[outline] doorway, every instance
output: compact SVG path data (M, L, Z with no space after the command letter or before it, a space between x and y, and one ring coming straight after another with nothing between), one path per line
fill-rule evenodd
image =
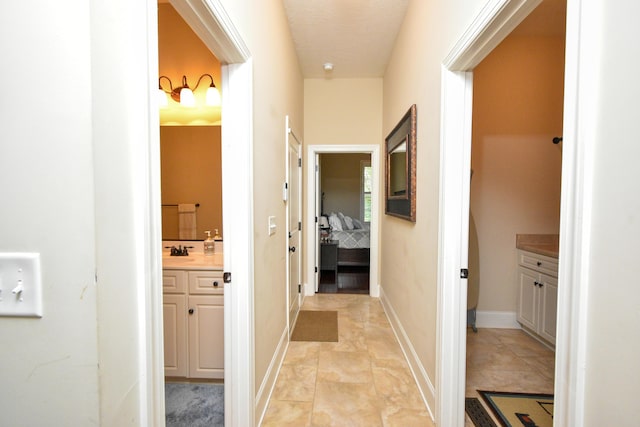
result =
M316 199L319 200L319 223L320 231L317 293L336 293L369 294L369 286L371 206L371 157L369 153L321 153L318 159L318 175L319 187Z
M479 14L443 62L442 84L441 179L440 231L438 281L438 312L437 363L438 375L436 421L438 425L464 425L464 379L466 346L465 342L467 290L465 277L460 270L468 265L468 239L472 96L473 69L490 52L539 4L538 0L509 0L488 4ZM559 272L559 285L564 287L558 298L558 320L556 353L555 420L563 425L573 425L572 419L580 417L583 394L582 373L577 369L576 361L584 360L584 326L579 320L586 306L577 278L585 264L585 255L578 244L584 219L579 214L581 183L584 178L585 153L575 150L576 133L575 122L579 114L575 89L578 72L577 50L581 46L578 35L580 16L575 9L567 13L567 37L565 73L565 92L563 136L563 171L560 237L560 256L564 266ZM577 397L569 396L569 389L577 393ZM573 265L564 264L568 259Z
M307 228L307 242L309 242L306 259L307 283L306 295L313 295L320 290L321 272L325 273L325 279L331 281L331 286L337 290L337 280L339 275L338 254L338 242L327 242L329 219L326 215L327 226L321 229L322 210L331 209L323 206L320 175L321 171L320 156L324 155L341 156L345 155L368 156L370 161L371 185L370 192L367 196L370 200L369 251L368 275L369 279L369 288L367 294L375 297L379 297L378 271L379 183L379 145L313 145L308 147L307 156L307 202L307 223L313 225ZM321 269L321 252L323 248L323 232L325 240L325 251L333 248L331 268ZM345 264L345 273L349 267L368 270L360 257L352 263L356 265ZM360 200L353 201L354 210L360 210ZM356 172L359 176L362 163L358 159ZM347 275L345 280L350 280ZM359 179L356 185L360 185ZM332 244L331 248L327 243Z
M557 246L560 223L562 144L555 142L562 135L564 90L565 1L560 0L543 3L532 12L491 52L473 69L473 110L471 160L468 305L477 316L478 333L467 328L467 353L466 398L479 398L477 389L516 392L553 393L555 346L557 274ZM538 279L535 271L520 263L516 240L547 241L550 247L555 245L555 254L549 262L555 266L544 279Z

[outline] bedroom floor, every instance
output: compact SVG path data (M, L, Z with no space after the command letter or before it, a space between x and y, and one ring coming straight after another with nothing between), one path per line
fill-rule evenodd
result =
M334 293L357 294L369 294L369 267L348 267L342 266L338 268L338 274L337 281L332 271L323 270L321 273L318 293Z

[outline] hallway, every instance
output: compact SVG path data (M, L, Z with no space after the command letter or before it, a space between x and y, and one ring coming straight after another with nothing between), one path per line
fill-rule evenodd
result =
M304 300L303 310L338 310L339 342L290 342L289 346L261 426L414 426L429 427L433 424L404 357L379 300L365 295L317 294Z

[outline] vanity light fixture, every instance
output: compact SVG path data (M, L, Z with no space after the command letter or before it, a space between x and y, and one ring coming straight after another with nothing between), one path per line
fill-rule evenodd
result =
M208 77L211 81L206 93L206 97L205 104L208 106L219 106L221 102L220 94L214 82L213 77L209 74L202 74L199 78L193 90L188 85L186 76L183 75L181 86L173 88L171 80L166 76L159 76L159 101L160 107L167 106L168 104L167 95L170 95L172 99L184 106L189 107L195 107L195 99L193 91L197 90L203 78ZM169 83L169 91L163 88L162 83L162 79L166 79Z

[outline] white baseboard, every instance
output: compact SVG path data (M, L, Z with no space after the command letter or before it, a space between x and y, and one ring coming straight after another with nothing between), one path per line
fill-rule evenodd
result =
M260 387L256 396L256 403L255 412L258 416L258 421L257 425L260 426L264 417L270 398L276 383L277 378L285 356L288 345L288 331L286 327L282 334L279 342Z
M476 311L476 326L479 328L491 328L514 329L521 329L520 325L517 321L516 312L504 311Z
M435 397L435 388L421 362L406 333L403 328L397 315L384 293L383 288L379 286L380 299L395 336L397 338L422 397L432 419L434 419Z

